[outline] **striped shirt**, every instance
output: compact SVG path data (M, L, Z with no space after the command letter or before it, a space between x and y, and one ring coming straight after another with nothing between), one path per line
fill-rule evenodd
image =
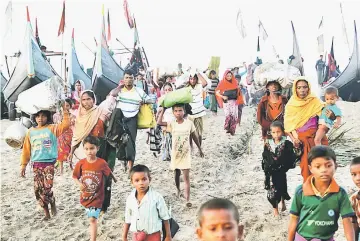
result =
M203 98L203 88L201 84L197 84L194 88L190 87L193 98L193 100L190 104L190 105L192 108L192 113L191 117L193 118L197 118L202 117L206 115Z
M208 87L208 92L209 94L213 94L215 93L215 89L216 89L219 83L219 81L216 77L215 79L211 79L211 85L209 89Z
M164 199L161 194L157 192L149 186L149 190L143 198L139 204L136 195L136 189L134 189L128 197L126 201L125 218L125 223L130 224L130 231L134 232L143 231L149 234L158 232L162 230L162 221L168 220L170 219L170 215Z
M120 108L122 111L125 117L130 118L135 116L138 114L140 107L140 102L150 103L148 102L151 101L150 97L141 89L137 87L133 87L130 91L124 87L125 88L122 88L118 95L116 108Z

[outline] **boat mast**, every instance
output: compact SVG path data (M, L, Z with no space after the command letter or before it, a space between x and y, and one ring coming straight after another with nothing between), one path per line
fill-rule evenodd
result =
M343 34L345 38L345 40L348 46L349 56L351 56L350 44L349 43L347 32L345 22L343 13L342 8L342 4L340 1L340 9L342 18L342 22Z

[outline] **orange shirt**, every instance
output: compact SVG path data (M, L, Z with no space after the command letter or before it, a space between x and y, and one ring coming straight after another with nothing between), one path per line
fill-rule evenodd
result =
M80 197L80 202L83 206L87 208L92 207L97 208L101 208L103 203L104 197L104 176L110 176L111 171L106 161L98 157L94 163L90 163L85 159L80 160L76 165L73 174L73 178L79 179L81 183L85 186L85 189L81 192Z
M268 96L268 102L267 111L268 115L271 120L274 120L282 113L283 109L282 99L280 96L278 102L275 103L271 102L270 98Z

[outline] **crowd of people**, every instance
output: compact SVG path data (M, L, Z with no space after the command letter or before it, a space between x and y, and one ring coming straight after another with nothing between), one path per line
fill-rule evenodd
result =
M204 117L207 113L206 108L215 116L221 107L225 112L224 130L231 135L235 135L237 126L241 124L242 109L247 102L246 90L240 83L242 74L236 68L225 71L221 81L214 70L208 70L208 76L196 71L188 73L185 82L177 87L174 75L150 81L140 72L136 74L127 69L118 87L112 90L104 101L97 105L95 92L85 89L82 80L75 81L74 90L69 98L62 101L58 112L54 114L48 111L40 111L33 116L34 127L30 128L25 138L21 159L21 176L25 176L26 165L31 161L34 174L34 187L36 199L45 212L45 221L57 213L54 195L52 191L53 181L57 169L59 176L64 174L64 161L73 169L73 178L80 190L80 203L85 208L90 224L90 240L96 240L97 232L97 220L108 211L111 199L112 182L117 180L113 173L116 159L123 161L125 169L134 188L126 200L125 216L122 240L128 240L128 232L132 232L132 240L141 241L149 241L172 240L171 216L162 195L151 184L151 171L144 165L136 164L136 141L138 129L139 115L145 106L151 106L154 122L147 130L149 148L156 157L159 153L161 160L169 162L170 169L174 171L174 179L179 198L184 198L186 207L191 207L190 184L191 159L195 152L193 142L198 147L200 157L204 157L203 144ZM333 177L337 166L335 153L328 145L326 134L331 128L337 128L341 123L341 112L336 105L338 97L337 88L328 88L325 93L325 103L312 93L310 83L306 77L301 76L294 81L292 89L293 94L290 99L282 95L281 85L275 81L267 82L266 93L261 99L257 107L257 120L260 125L264 146L261 165L265 175L264 187L267 191L267 198L274 209L274 217L279 217L279 204L282 212L286 210L285 200L291 200L288 190L286 173L299 162L304 183L296 189L291 206L288 241L321 240L332 240L338 228L337 219L342 216L346 240L351 241L358 240L360 213L359 208L360 192L355 194L349 200L345 190L338 186ZM238 208L231 201L223 199L213 199L204 203L198 211L198 220L197 237L203 241L221 240L234 241L243 239L244 228L241 224ZM176 103L169 108L157 103L160 99L181 88L189 88L192 98L191 103ZM360 160L358 156L351 163L351 174L356 185L360 188ZM180 182L181 173L184 181L184 194L181 193ZM74 156L79 160L73 168ZM210 105L205 107L207 99Z

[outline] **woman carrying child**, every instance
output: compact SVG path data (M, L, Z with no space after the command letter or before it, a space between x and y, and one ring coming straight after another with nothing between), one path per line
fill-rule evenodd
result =
M54 165L58 156L57 139L60 135L70 127L70 119L68 109L63 108L64 117L61 123L56 125L52 124L50 111L40 111L33 116L37 125L29 129L25 137L21 158L21 176L25 178L25 172L27 164L31 160L33 164L34 186L35 196L40 205L44 209L45 215L44 221L50 219L49 205L50 203L52 215L56 215L57 210L56 209L55 198L52 190L54 175Z
M70 112L71 109L73 104L72 100L67 98L64 102L64 107L70 114L70 122L71 126L61 135L57 138L58 152L57 165L55 166L59 165L60 169L60 175L64 174L63 173L63 162L66 162L68 158L69 154L71 150L71 143L73 134L73 130L75 122L76 117L72 114ZM54 114L53 117L53 122L56 124L62 123L61 122L64 117L64 113L60 110L60 111Z
M274 210L274 216L277 217L279 216L278 205L281 201L282 211L286 210L285 200L290 200L290 197L287 191L287 182L286 173L289 169L294 168L297 160L301 154L301 148L295 148L291 142L287 140L285 136L283 124L278 121L274 121L270 126L270 133L272 137L271 139L266 139L263 153L262 168L265 174L265 188L268 192L267 198L272 205Z

